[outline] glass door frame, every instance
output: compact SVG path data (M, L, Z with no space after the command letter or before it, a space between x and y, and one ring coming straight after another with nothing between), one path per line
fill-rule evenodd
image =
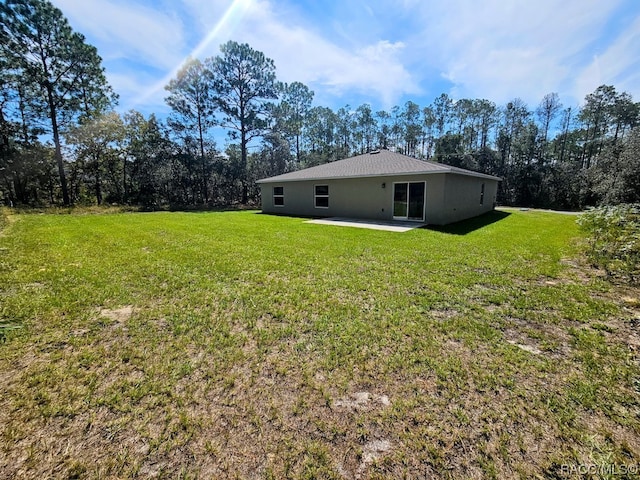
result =
M392 215L394 220L399 220L421 222L425 222L426 208L426 202L427 198L426 191L426 181L400 181L398 182L393 182L392 195ZM410 186L412 184L423 184L423 193L422 218L409 218L410 194L411 189ZM406 190L407 194L406 201L406 216L395 216L395 203L396 185L406 185Z

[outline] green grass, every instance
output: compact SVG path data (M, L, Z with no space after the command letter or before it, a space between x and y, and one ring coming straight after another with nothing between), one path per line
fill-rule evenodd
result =
M422 478L522 478L562 476L562 465L636 465L640 459L638 335L633 330L638 321L638 290L621 291L581 265L576 217L532 211L494 214L451 227L396 233L308 224L297 218L265 216L250 212L182 213L115 213L106 215L10 214L0 236L0 376L0 478Z

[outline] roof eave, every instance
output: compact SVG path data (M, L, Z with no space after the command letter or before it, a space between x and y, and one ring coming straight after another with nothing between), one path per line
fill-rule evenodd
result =
M368 178L398 176L420 175L431 174L436 174L451 173L447 170L441 170L443 171L419 172L393 173L375 174L352 175L344 176L321 176L309 178L277 179L279 177L272 177L256 181L256 183L277 183L303 181L313 181L334 180L345 179Z
M453 171L449 168L436 171L411 172L395 173L373 174L342 176L322 176L307 178L280 179L277 177L271 177L255 181L257 184L276 183L284 183L308 181L318 181L332 180L349 179L364 178L387 177L409 176L422 175L447 174L453 174L465 176L469 176L491 180L502 181L502 178L477 172L463 172Z

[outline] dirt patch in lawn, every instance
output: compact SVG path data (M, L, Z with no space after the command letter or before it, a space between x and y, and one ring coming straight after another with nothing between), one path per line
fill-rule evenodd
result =
M387 395L377 395L364 391L360 392L356 392L348 396L336 400L333 404L335 408L344 408L354 410L361 410L378 407L387 407L391 404Z
M114 309L108 309L104 308L99 310L99 316L107 318L115 322L124 323L130 319L134 311L134 307L131 305L127 305L122 307Z

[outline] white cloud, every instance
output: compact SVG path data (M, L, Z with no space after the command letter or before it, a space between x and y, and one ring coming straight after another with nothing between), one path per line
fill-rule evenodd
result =
M577 76L575 83L576 95L583 99L586 94L593 92L599 86L603 84L613 84L619 92L626 91L637 99L640 95L640 18L638 18L620 33L612 44L602 53L594 56L591 62Z
M263 52L275 62L279 79L287 82L300 81L312 87L316 86L340 95L353 91L379 99L388 108L402 95L419 93L420 89L416 81L399 60L399 54L405 48L401 42L392 43L384 39L352 50L342 47L305 24L303 19L297 18L294 12L280 6L277 14L271 1L250 1L250 6L246 8L241 22L236 20L233 24L220 30L217 42L213 42L207 56L217 53L217 45L229 39L248 43L254 48ZM208 15L204 4L190 0L193 8L202 8L197 17L204 18Z
M84 34L90 43L96 45L106 70L106 75L109 82L120 97L120 105L123 110L146 107L151 111L162 111L164 106L164 92L161 85L158 89L157 80L181 62L186 46L184 26L179 16L174 11L160 11L132 2L124 3L119 0L94 0L88 1L66 0L54 0L55 5L62 10L74 29Z
M459 95L471 97L485 97L500 103L520 96L530 103L537 102L547 93L564 89L571 90L572 76L583 52L602 32L603 21L614 12L620 0L605 2L597 0L567 0L563 2L548 0L533 2L526 0L513 1L491 0L480 3L470 0L451 0L445 3L418 7L426 27L417 40L433 46L435 51L434 61L440 67L443 76L453 83Z
M119 94L119 103L121 111L127 111L131 109L141 110L146 112L160 114L168 112L169 108L165 103L164 99L167 93L163 88L159 89L155 88L157 82L157 78L144 72L138 72L135 76L128 72L112 72L107 75L109 83L113 88L115 92Z
M182 22L177 15L152 9L135 3L110 0L92 0L88 1L66 0L54 0L55 5L61 9L75 28L100 42L100 53L106 61L121 59L134 60L140 64L159 69L171 68L182 55L185 45Z
M578 101L602 83L615 84L617 88L639 96L640 20L630 21L611 46L593 50L605 32L606 24L621 5L629 5L629 0L538 0L482 0L371 0L313 6L282 0L163 0L159 2L136 0L54 0L78 31L84 32L105 60L108 78L121 96L123 109L145 105L151 111L164 109L164 86L189 54L202 58L218 54L219 45L231 39L246 42L275 61L279 79L287 82L300 81L315 90L319 104L352 103L363 98L386 109L408 97L424 104L449 87L453 97L488 98L500 104L520 96L532 107L547 93L557 91L565 103L567 94Z

